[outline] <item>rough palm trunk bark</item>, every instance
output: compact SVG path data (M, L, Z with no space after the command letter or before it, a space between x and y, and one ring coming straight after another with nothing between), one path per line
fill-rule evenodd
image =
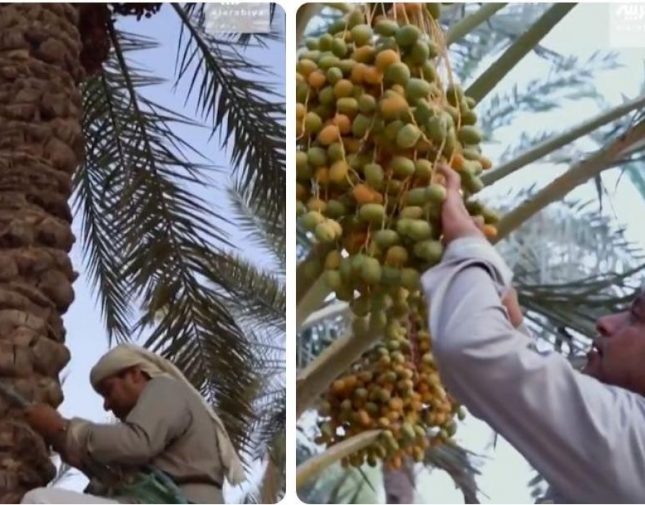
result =
M71 178L82 157L81 104L78 84L83 74L79 61L81 42L79 37L77 8L69 4L0 4L0 379L7 381L28 399L58 406L63 400L58 374L70 359L64 344L65 333L62 317L74 298L72 285L75 275L68 254L75 239L71 231L71 213L67 201L71 192ZM20 411L0 396L0 503L17 503L27 490L44 485L54 477L55 470L43 441L22 420Z
M414 503L415 485L414 464L410 458L403 459L403 465L398 469L393 469L383 468L383 480L386 498L386 503L391 504L395 504Z

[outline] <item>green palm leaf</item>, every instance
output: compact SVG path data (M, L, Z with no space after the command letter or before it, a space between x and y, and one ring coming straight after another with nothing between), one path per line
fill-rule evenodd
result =
M476 477L481 474L479 468L481 457L474 453L454 443L448 443L439 445L435 447L431 447L426 450L424 462L427 465L444 470L449 474L455 484L461 491L464 497L464 503L479 503L478 497L478 493L481 493L476 481Z
M478 26L485 22L499 10L505 7L507 3L497 3L491 2L481 7L475 12L463 18L458 22L451 26L446 35L446 44L452 44L468 34Z
M232 139L231 159L241 178L241 182L248 190L252 200L264 203L268 215L277 220L284 207L285 195L285 151L284 102L280 93L275 91L273 85L262 81L260 75L267 70L261 65L242 59L236 51L210 36L200 25L199 17L192 6L183 7L178 4L172 4L183 24L178 46L177 84L185 80L189 83L186 98L196 95L198 111L211 122L213 133L219 132L223 147Z
M240 315L241 320L253 327L262 326L272 326L284 330L285 326L286 296L284 284L275 274L262 270L241 255L234 253L228 253L215 256L212 268L217 269L219 273L217 282L226 292L232 310Z
M502 78L509 73L525 55L529 53L552 28L576 5L572 3L561 3L552 6L521 36L505 51L498 60L494 63L467 89L466 94L480 101L500 82Z
M120 339L132 338L134 332L153 326L146 338L145 345L164 354L179 365L190 380L199 387L220 410L234 441L240 446L245 445L253 418L252 406L237 394L238 388L252 382L251 355L249 344L230 312L221 293L203 281L206 276L212 279L215 272L208 271L204 259L213 255L213 248L230 245L218 223L224 222L207 203L195 196L195 188L209 186L211 167L188 161L185 153L196 152L172 131L175 123L192 124L188 119L156 104L141 95L139 88L158 82L128 62L127 51L149 47L150 41L111 30L113 52L101 75L88 86L86 120L88 162L78 181L98 181L91 200L81 191L86 216L102 215L105 219L93 220L94 234L85 240L102 238L103 242L112 241L112 248L94 246L95 282L109 287L101 291L106 306L110 309L107 319L113 334ZM119 297L126 302L140 301L145 310L133 327L127 325L116 301ZM161 308L165 316L155 318Z
M135 99L146 109L137 113L131 106L131 97L128 91L128 81L117 53L113 51L101 74L86 82L83 88L83 103L84 107L83 128L86 141L86 156L84 165L75 173L75 211L81 214L83 221L83 244L91 280L99 288L97 293L100 298L109 336L121 340L128 338L130 312L128 308L133 296L132 280L123 275L126 248L129 243L127 223L128 215L122 204L129 201L130 195L124 193L128 179L134 179L136 170L141 175L146 167L157 166L176 181L200 181L198 167L186 161L175 148L191 149L181 139L172 133L172 125L190 123L187 119L135 95ZM118 36L122 52L153 47L151 40L121 32ZM135 70L129 73L130 89L159 83L158 79ZM189 194L183 190L178 196L187 200Z
M259 252L267 254L279 268L278 274L284 278L286 272L286 247L285 224L285 214L284 207L277 220L272 218L268 213L265 205L251 198L248 191L238 184L228 190L230 200L235 211L234 221L240 230L246 234L246 239L258 248Z

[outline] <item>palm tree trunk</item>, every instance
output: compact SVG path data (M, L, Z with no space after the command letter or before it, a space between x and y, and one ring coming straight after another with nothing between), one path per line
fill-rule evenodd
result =
M415 493L415 479L412 460L409 458L403 459L403 465L398 469L393 469L383 468L383 479L386 499L386 503L393 504L414 503Z
M67 201L70 196L72 175L82 158L81 104L78 83L84 74L79 61L81 48L77 8L69 4L1 4L0 9L0 380L7 381L27 399L58 406L63 400L58 374L69 360L69 353L64 345L65 333L62 317L74 298L72 283L76 276L68 256L75 238L71 230L71 212ZM18 502L26 491L45 484L57 474L43 440L28 427L15 407L0 396L0 503Z

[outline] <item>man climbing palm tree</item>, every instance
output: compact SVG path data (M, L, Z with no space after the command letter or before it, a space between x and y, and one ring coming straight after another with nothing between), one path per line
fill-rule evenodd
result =
M166 485L168 493L175 489L185 503L223 503L222 488L224 478L234 485L245 479L242 465L221 421L196 390L170 362L149 351L130 344L124 344L116 347L100 359L89 374L92 387L104 398L104 408L114 414L121 422L116 424L98 424L76 418L65 420L56 410L43 403L27 408L26 415L29 424L59 451L63 459L95 479L87 488L97 495L108 496L108 500L91 495L40 487L26 494L22 503L142 503L151 502L144 489L124 487L125 477L135 471L153 469L161 478L157 485ZM119 470L108 484L101 478L101 471L115 467Z
M443 380L454 396L508 440L551 484L559 503L641 503L645 494L645 372L645 291L637 295L630 311L603 317L597 321L598 336L584 374L577 372L560 353L541 354L529 348L530 340L517 328L523 319L511 286L512 273L469 216L459 192L461 179L453 169L443 167L448 195L442 209L443 232L448 245L441 263L427 272L422 279L425 293L431 305L429 326L433 339L433 347Z

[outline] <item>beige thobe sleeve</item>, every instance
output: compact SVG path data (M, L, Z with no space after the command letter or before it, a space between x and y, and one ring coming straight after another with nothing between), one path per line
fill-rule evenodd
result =
M153 379L148 383L135 406L123 423L111 424L102 424L92 423L79 419L72 419L66 446L66 450L80 453L83 459L87 458L98 463L112 464L138 465L147 463L160 453L175 439L188 430L192 417L184 397L184 392L174 380L162 377Z
M510 285L512 274L494 248L485 239L470 237L457 240L450 244L441 263L423 275L422 284L430 306L430 327L435 355L443 381L451 394L503 436L537 469L567 502L616 503L642 502L645 494L645 398L624 389L606 385L577 371L557 352L539 353L531 348L529 339L511 326L500 298Z

